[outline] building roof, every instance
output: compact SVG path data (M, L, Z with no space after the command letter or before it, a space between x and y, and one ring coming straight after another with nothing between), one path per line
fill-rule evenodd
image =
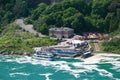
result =
M62 27L58 28L50 28L49 30L61 31L69 31L73 30L73 29L66 27Z
M73 40L72 43L75 44L80 44L85 43L85 41L75 40Z

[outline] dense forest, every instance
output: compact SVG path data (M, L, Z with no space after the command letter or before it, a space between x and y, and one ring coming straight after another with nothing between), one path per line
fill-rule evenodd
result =
M64 1L57 3L56 3L52 5L48 5L44 3L42 3L38 4L37 8L31 11L31 13L28 17L26 21L28 23L34 24L34 29L43 33L43 34L47 34L46 30L49 31L47 30L51 27L59 27L64 26L73 28L77 34L79 34L83 32L102 32L107 33L112 32L118 29L120 24L120 1L118 0L64 0Z
M11 23L16 19L20 18L24 18L26 24L32 24L34 25L34 29L44 34L48 34L48 29L51 27L61 27L61 26L65 27L69 27L74 29L75 31L75 33L80 34L84 32L96 32L105 33L114 34L112 40L109 42L105 42L103 43L105 52L106 51L111 51L113 48L118 50L116 51L119 52L120 47L118 43L119 39L114 39L114 37L116 34L120 34L120 0L0 0L0 33L2 34L5 29L10 26L6 26ZM109 46L114 46L112 47L107 47ZM117 45L119 46L116 46ZM116 47L118 48L115 48Z
M4 25L6 25L11 22L18 18L24 17L28 18L26 19L26 23L29 23L34 24L34 29L43 33L44 34L48 34L48 29L51 27L59 27L63 26L70 27L76 30L74 31L79 34L82 32L90 32L88 31L97 32L102 32L107 33L112 32L118 29L120 25L120 0L35 0L37 1L31 0L0 0L0 30L2 29ZM51 3L56 1L56 3L52 4Z
M49 5L53 3L53 1L56 2L62 1L60 0L0 0L0 32L3 30L4 26L5 26L10 23L14 21L15 19L23 17L26 17L30 15L32 10L33 10L38 7L37 6L37 5L43 2L44 3Z

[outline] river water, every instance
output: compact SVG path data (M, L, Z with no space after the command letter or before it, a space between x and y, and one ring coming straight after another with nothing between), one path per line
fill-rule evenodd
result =
M83 60L70 58L62 58L58 60L53 61L43 60L35 59L31 57L25 56L6 56L0 55L0 80L120 80L120 56L105 56L94 57L93 62L92 60L90 61Z

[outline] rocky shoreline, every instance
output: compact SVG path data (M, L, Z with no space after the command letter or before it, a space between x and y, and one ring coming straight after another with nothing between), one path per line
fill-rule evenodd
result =
M97 56L120 56L120 54L114 53L110 53L104 52L102 53L94 53L94 55L88 58L84 58L87 59L89 59L94 57ZM33 54L25 52L23 53L17 53L5 51L0 51L0 54L3 55L22 55L31 56Z
M98 63L104 59L105 57L114 56L119 56L120 58L120 54L110 53L96 53L95 55L90 57L83 60L85 63Z
M0 51L0 54L3 55L24 55L31 56L33 54L25 52L23 53L17 53L5 51Z

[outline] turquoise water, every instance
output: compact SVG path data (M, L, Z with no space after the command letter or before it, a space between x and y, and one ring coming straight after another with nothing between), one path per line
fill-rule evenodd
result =
M100 60L94 59L94 61L87 61L87 62L83 60L77 59L67 58L63 58L55 61L41 60L35 59L31 57L25 56L4 56L0 55L0 80L120 80L120 56L105 56L97 57L95 58L100 58Z

